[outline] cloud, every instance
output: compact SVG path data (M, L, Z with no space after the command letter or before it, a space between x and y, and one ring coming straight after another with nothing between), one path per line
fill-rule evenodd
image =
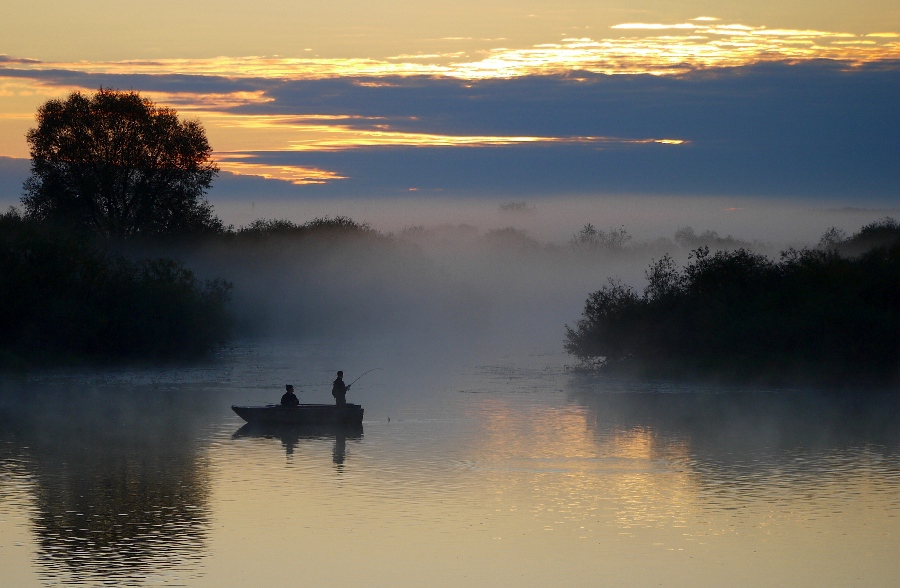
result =
M306 80L339 77L428 76L470 80L581 72L616 74L651 73L657 75L678 75L700 68L746 65L765 61L832 59L856 65L886 59L900 59L900 43L895 41L896 33L876 32L866 36L877 41L874 45L834 44L833 40L855 38L854 34L808 29L783 29L734 23L723 23L710 17L699 17L691 22L675 23L623 23L610 27L617 35L624 31L631 35L600 38L565 38L560 41L521 48L498 47L486 52L486 57L468 62L462 52L430 53L406 53L386 59L342 58L338 59L258 56L56 63L7 57L10 63L25 71L55 70L94 75L182 75L242 79ZM681 35L658 35L669 31L688 33Z
M844 33L779 29L694 20L680 27L691 35L627 37L619 39L568 39L523 50L498 49L473 63L385 63L368 60L319 60L258 57L59 64L6 57L0 61L0 90L19 92L30 83L42 93L99 87L132 88L204 122L224 171L286 182L286 194L353 194L406 192L412 185L424 193L583 193L614 192L795 195L823 194L895 199L900 192L900 173L894 159L900 150L900 123L894 109L900 80L900 45L887 32L849 39ZM672 25L650 25L654 35ZM634 22L622 31L640 31Z
M684 139L655 137L626 138L609 136L577 135L558 136L526 134L503 134L491 135L462 133L458 127L445 133L426 132L422 127L427 127L430 123L417 117L393 119L381 117L326 115L299 116L295 115L239 114L221 114L208 113L205 120L230 128L234 134L244 130L247 135L260 132L271 139L270 149L281 151L311 151L315 152L380 147L479 147L524 144L557 144L572 143L589 144L597 147L616 144L631 145L658 143L677 145L685 143ZM404 130L398 127L404 122L416 130ZM265 138L255 141L265 143Z
M35 59L23 58L15 57L4 54L0 54L0 64L20 64L31 65L43 63L39 60Z
M900 64L882 64L850 68L827 60L802 64L769 64L702 72L676 78L653 76L594 76L578 80L562 76L544 76L465 83L456 80L400 79L379 87L355 85L346 80L320 80L285 84L267 91L272 102L236 109L346 113L359 118L344 120L348 124L369 124L378 114L378 124L408 133L485 133L498 136L615 137L621 141L511 142L478 149L395 143L325 152L312 148L300 153L256 153L253 160L326 169L347 178L329 187L314 187L309 194L383 194L420 186L422 193L594 193L630 191L661 194L742 194L891 199L900 194L900 172L894 162L900 147L900 122L894 113L896 89L900 84ZM658 144L647 140L687 140L683 145Z
M844 141L877 144L887 134L876 127L892 128L893 117L885 110L900 83L900 63L847 68L835 62L821 61L802 64L770 64L695 73L677 78L654 76L541 76L465 83L455 80L397 79L391 84L377 87L361 86L344 79L286 83L266 90L272 101L233 109L241 114L298 113L344 114L360 118L341 123L366 128L374 121L395 131L435 134L562 137L601 136L629 139L682 139L739 145L744 135L766 133L770 141L792 143L797 134L804 137L830 133L829 128L839 127ZM819 118L810 121L809 112L816 112Z
M764 196L842 198L847 202L896 201L900 179L889 155L866 161L864 154L847 161L843 154L830 153L825 149L776 149L769 151L718 145L676 147L654 144L636 148L623 145L603 150L576 144L558 145L522 145L476 149L455 149L398 147L326 152L257 153L254 160L272 165L306 166L336 172L347 179L315 186L298 186L296 196L309 197L351 196L374 197L404 194L412 186L418 188L417 194L436 197L453 196L546 196L624 194Z
M347 178L335 172L318 168L298 165L275 165L259 162L253 154L232 154L217 154L217 163L220 171L235 175L253 176L269 180L278 180L288 182L294 185L316 185Z

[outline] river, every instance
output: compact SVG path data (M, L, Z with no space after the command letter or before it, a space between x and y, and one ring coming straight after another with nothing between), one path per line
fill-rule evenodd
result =
M199 365L47 371L3 383L0 398L0 566L3 586L100 585L133 586L426 586L895 586L900 573L900 401L896 394L842 394L813 390L731 388L620 380L570 370L566 355L537 351L492 355L481 350L447 356L391 339L343 341L242 341ZM229 405L277 402L286 383L294 384L301 402L330 402L330 381L341 368L349 380L376 366L352 388L347 398L366 407L363 431L245 434Z

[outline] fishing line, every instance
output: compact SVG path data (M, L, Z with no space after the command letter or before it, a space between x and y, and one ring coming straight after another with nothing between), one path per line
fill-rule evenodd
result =
M360 378L369 373L373 371L383 369L379 367L376 368L373 368L365 372L358 377L349 384L347 385L347 389L348 388L358 381Z

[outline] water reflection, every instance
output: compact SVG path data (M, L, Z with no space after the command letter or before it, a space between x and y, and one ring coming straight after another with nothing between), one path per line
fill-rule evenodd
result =
M644 476L624 503L649 511L679 513L683 522L688 514L698 520L711 513L726 514L732 526L737 519L754 528L764 528L774 517L795 518L802 527L820 519L878 510L891 517L900 507L897 484L900 468L900 398L897 394L848 395L819 391L642 391L617 391L613 385L580 380L572 387L571 398L587 409L585 425L598 447L605 447L620 456L642 457L647 464L657 464L671 473L665 483L670 495L664 503L654 498L649 490L660 476ZM861 514L847 520L853 525L867 518ZM676 487L684 491L679 495L670 494Z
M202 399L176 399L174 393L143 390L139 396L131 389L95 389L67 390L33 389L3 390L0 424L0 446L22 465L22 475L28 477L33 499L32 523L41 575L48 581L85 584L151 582L159 584L178 583L195 574L204 551L209 524L210 475L197 438L204 423Z
M359 443L363 436L363 425L329 424L303 425L256 424L247 423L235 432L231 438L255 438L278 439L284 448L287 456L292 456L296 447L301 441L334 439L333 463L339 466L343 465L346 459L347 450L346 445L348 439Z
M613 586L845 585L894 586L899 572L895 541L900 522L900 396L851 397L792 391L768 392L693 388L588 378L551 367L542 355L524 367L503 364L467 367L443 389L434 384L436 377L394 378L361 399L369 410L364 441L362 429L240 427L230 404L270 402L289 372L315 373L308 365L347 365L346 359L297 361L290 355L266 362L247 355L206 391L193 380L165 392L145 381L139 386L77 386L72 390L45 390L35 385L11 395L0 387L0 520L0 554L37 578L20 582L4 564L1 585L35 585L56 583L227 586L236 584L290 586L301 576L307 585L419 586L423 577L438 585L554 585L562 578L574 585L592 585L599 576ZM155 371L145 379L175 380ZM309 395L321 384L310 376ZM332 372L321 369L326 386Z
M571 389L571 397L589 410L591 428L600 434L614 430L649 429L657 440L673 441L689 439L693 453L711 459L719 458L731 461L743 455L780 451L802 447L808 450L845 448L862 445L876 445L888 450L900 448L900 395L891 393L857 395L819 391L763 391L729 390L629 391L608 384L592 389L590 381L578 380Z

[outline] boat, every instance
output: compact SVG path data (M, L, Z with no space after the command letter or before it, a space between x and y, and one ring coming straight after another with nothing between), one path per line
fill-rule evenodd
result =
M268 405L264 406L240 406L232 405L232 409L236 414L249 423L260 424L305 425L361 425L364 411L360 405L352 404L339 405L323 404L301 404L297 406Z

